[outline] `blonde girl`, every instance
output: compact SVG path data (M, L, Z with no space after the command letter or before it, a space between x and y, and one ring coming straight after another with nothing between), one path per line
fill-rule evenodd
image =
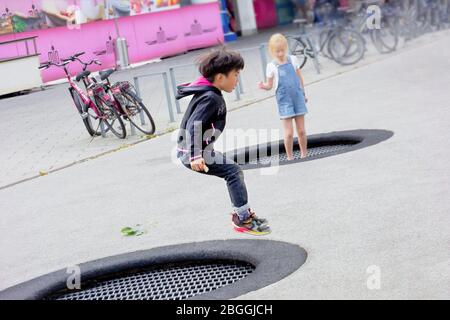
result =
M305 158L307 154L307 138L305 128L305 116L308 112L306 105L307 100L305 96L304 83L298 59L294 56L288 54L288 43L286 37L278 33L271 36L268 44L269 52L273 59L267 66L266 72L267 82L260 81L258 84L259 89L270 90L275 87L279 116L283 124L284 132L284 142L288 160L293 160L293 140L294 130L293 123L295 122L301 154L301 158Z

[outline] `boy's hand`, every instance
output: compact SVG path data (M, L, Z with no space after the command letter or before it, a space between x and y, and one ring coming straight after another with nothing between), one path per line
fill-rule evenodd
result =
M202 158L200 158L195 160L190 163L191 167L193 170L198 172L202 171L207 172L207 166L205 164L205 160Z

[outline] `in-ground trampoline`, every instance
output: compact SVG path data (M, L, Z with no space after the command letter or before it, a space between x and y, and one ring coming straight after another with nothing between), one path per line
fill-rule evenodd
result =
M288 276L302 266L307 257L306 251L297 245L277 241L263 240L224 240L193 243L162 247L105 258L79 265L81 285L79 289L68 289L69 269L63 269L12 287L0 292L0 300L10 299L53 300L174 300L197 299L230 299L261 288L276 282Z
M284 140L275 141L263 144L248 147L225 153L226 156L232 159L237 163L241 165L242 169L251 169L309 161L353 151L374 145L388 139L394 135L392 131L372 129L374 130L357 130L334 132L308 136L308 153L306 158L300 159L300 153L298 139L294 138L294 160L288 161L284 145Z

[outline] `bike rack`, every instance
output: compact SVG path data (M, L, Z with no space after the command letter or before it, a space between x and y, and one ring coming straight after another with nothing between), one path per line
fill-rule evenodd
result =
M192 66L195 70L196 64L194 63L189 63L191 64L187 64L177 65L169 68L169 72L171 80L173 95L176 96L177 92L177 90L176 69L184 68ZM238 86L239 90L235 90L236 98L236 100L240 100L240 94L243 93L242 89L242 83L240 77ZM181 107L179 102L176 98L175 100L175 104L177 111L178 114L182 114Z
M166 95L168 112L169 114L170 122L175 122L175 120L172 107L172 102L171 100L169 87L168 78L167 72L160 72L156 73L150 73L137 76L133 77L135 87L138 95L142 100L139 84L139 78L143 78L155 76L162 76ZM141 113L141 122L143 122L143 118Z
M169 68L169 71L171 82L173 94L174 97L176 97L177 93L177 88L176 73L175 75L176 69L177 69L189 67L193 67L195 70L195 65L194 63L191 63L187 64L182 64L174 66ZM175 104L177 112L177 114L181 114L182 113L181 108L179 101L175 98Z
M100 126L101 134L102 138L106 138L106 133L105 126L103 121L100 121Z
M266 66L268 61L267 56L267 44L263 43L258 46L242 49L237 51L241 53L246 52L257 50L259 51L261 60L262 73L263 75L265 81L266 79ZM239 82L241 93L243 93L242 83L240 79L240 84Z
M260 55L263 68L263 73L264 81L268 80L267 79L266 73L265 66L267 66L268 61L267 57L267 53L268 47L267 49L267 44L263 43L264 44L261 44L259 48L260 52Z
M267 53L267 44L261 44L260 46L242 49L237 51L242 53L246 51L259 50L262 64L262 71L265 81L266 79L265 69L268 61L266 51ZM195 63L190 63L188 64L182 64L170 67L169 69L169 73L171 81L171 85L174 97L177 93L177 83L176 70L181 68L192 67L195 69L196 65ZM241 77L239 77L238 82L238 87L234 90L236 97L236 101L241 100L241 96L244 92L243 82ZM182 113L181 107L179 101L175 98L175 104L178 115Z

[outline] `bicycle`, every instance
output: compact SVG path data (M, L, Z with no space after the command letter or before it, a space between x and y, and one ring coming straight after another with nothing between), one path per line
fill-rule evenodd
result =
M96 83L97 96L96 94L96 104L105 105L109 108L113 108L123 119L130 122L132 126L133 126L143 133L150 135L154 133L156 129L153 118L137 93L133 85L127 81L121 81L111 84L111 83L108 77L116 71L112 69L98 72L101 82L97 82L95 78L88 79L91 73L87 68L87 66L93 63L85 63L79 58L80 54L77 54L65 60L77 61L83 65L83 71L77 77L77 81L83 80L85 83ZM139 115L139 121L137 118Z
M428 32L439 30L448 26L449 20L450 0L435 0L431 1L423 0L391 0L389 6L393 8L394 12L392 19L394 22L398 35L408 41L418 37Z
M324 11L328 13L322 19L327 21L319 36L319 51L324 53L325 56L342 65L353 65L363 59L366 50L365 41L361 34L349 26L350 22L350 15L354 12L351 10L343 10L340 8L334 11L331 7Z
M101 107L93 102L73 80L66 66L71 62L69 61L64 61L61 63L57 63L48 61L41 64L38 68L41 69L47 69L53 66L63 68L69 83L69 91L76 107L88 132L92 137L101 134L97 129L104 123L118 138L125 138L126 132L123 122L117 112L113 109ZM112 127L117 119L119 123L121 132L119 132ZM90 83L88 87L95 91L97 88L95 83ZM92 121L98 122L97 128L95 129Z
M121 81L111 84L109 77L116 70L110 69L105 71L101 71L99 74L106 92L112 94L113 100L112 104L121 116L141 132L148 135L154 134L156 129L154 121L149 111L144 104L133 85L127 81Z
M307 20L305 19L297 19L293 21L293 22L299 25L300 33L294 36L287 36L289 51L290 49L290 54L295 55L299 60L300 68L303 68L307 61L307 58L310 57L313 61L316 70L320 75L321 69L320 64L318 58L318 52L317 52L312 39L309 34L306 30Z
M395 15L395 10L392 6L385 4L381 7L381 17L380 26L374 26L374 28L369 28L367 24L368 19L376 12L368 12L369 6L374 4L378 5L380 4L378 0L364 0L366 1L361 1L359 9L355 14L352 24L352 28L363 36L369 34L371 41L378 52L383 54L390 53L396 50L399 40L397 29L393 18Z
M322 23L323 27L319 35L318 48L316 49L310 37L305 31L304 26L307 23L305 19L296 21L302 27L299 35L289 36L288 40L290 43L290 52L298 57L303 66L306 62L307 57L312 58L315 64L316 69L320 73L318 58L319 54L331 59L342 65L352 65L363 59L365 51L365 40L359 33L346 26L349 12L340 12L334 8L331 4L327 3L315 9L320 15L320 21L327 21Z
M423 19L423 25L426 31L436 31L444 29L446 24L448 23L448 0L422 0L420 3L421 11Z
M397 33L406 41L411 40L419 36L421 32L420 27L418 21L418 11L417 2L415 1L399 1L394 4L397 8L396 13L397 13L394 17L397 28Z

